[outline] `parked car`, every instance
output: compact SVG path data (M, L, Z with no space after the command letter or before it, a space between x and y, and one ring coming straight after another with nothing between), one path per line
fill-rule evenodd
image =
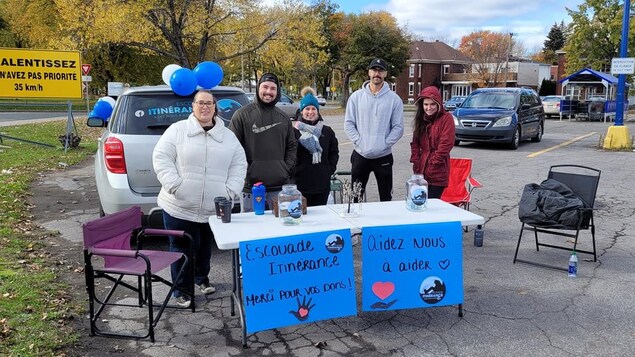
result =
M321 95L317 95L318 104L321 106L325 106L326 104L326 99Z
M455 145L459 145L460 141L473 142L482 142L505 143L512 149L517 149L522 139L530 139L535 142L540 142L544 131L544 113L542 104L536 92L528 88L480 88L471 93L461 105L453 113L455 124Z
M451 111L455 110L457 106L458 106L468 97L464 96L453 96L444 103L444 106L446 110Z
M294 102L289 96L285 94L281 94L281 96L276 106L282 110L289 118L295 118L296 116L297 111L299 107L299 104Z
M245 94L251 103L252 102L253 102L255 98L255 96L256 94L252 92L249 92L245 93Z
M565 98L562 96L550 95L552 96L545 96L542 100L544 112L546 117L553 116L560 116L560 101Z
M96 118L88 118L87 125L93 127L107 127L99 140L94 169L97 189L100 201L100 214L110 214L135 205L140 205L145 216L145 223L152 225L162 221L161 212L158 208L156 200L161 187L152 166L152 153L159 138L172 123L186 119L192 111L192 103L194 94L184 97L177 95L167 86L132 87L117 99L111 117L107 120ZM218 86L212 89L217 102L218 116L226 126L238 108L249 103L249 99L240 88Z

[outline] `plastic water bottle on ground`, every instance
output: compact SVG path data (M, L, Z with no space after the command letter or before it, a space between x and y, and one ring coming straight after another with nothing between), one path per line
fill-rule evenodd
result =
M577 275L577 270L578 260L575 250L571 255L569 260L568 271L568 276L574 279Z
M484 232L482 228L480 226L476 228L474 232L474 246L478 247L482 247L483 245Z

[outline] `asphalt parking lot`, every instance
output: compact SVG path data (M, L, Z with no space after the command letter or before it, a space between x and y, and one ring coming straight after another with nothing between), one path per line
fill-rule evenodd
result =
M228 251L213 251L211 280L219 290L209 297L197 296L198 312L168 311L157 327L156 343L88 337L87 321L80 322L85 328L77 355L163 356L513 356L630 356L635 349L635 281L634 205L635 197L632 180L635 157L634 152L611 152L600 149L600 140L611 123L559 120L547 120L543 140L539 143L523 142L518 150L480 144L463 144L453 149L452 156L473 158L473 174L484 186L474 192L471 211L485 218L485 235L483 247L473 246L473 229L463 234L464 280L464 316L459 318L455 306L373 313L360 312L355 316L259 332L248 337L249 349L241 348L239 318L230 315L231 261ZM581 254L577 279L568 278L566 272L548 269L512 262L520 225L517 215L519 198L524 185L544 180L550 166L556 164L578 164L603 170L597 195L595 215L598 263ZM394 149L394 199L402 199L411 168L409 161L412 113L406 113L406 134ZM59 231L66 244L80 246L79 223L97 216L96 206L94 211L68 212L63 220L47 221L45 216L37 221ZM66 187L59 175L43 179L49 184L63 190L91 190L91 166L61 173L79 178L72 188ZM340 170L349 170L352 146L343 134L343 116L326 116L325 123L333 127L340 142ZM523 256L565 266L568 259L567 252L544 249L536 254L528 238L520 251ZM138 325L138 316L126 315L122 324L114 318L108 323L115 328L131 328ZM366 197L371 201L377 201L377 190L372 177ZM590 233L583 232L579 241L583 247L590 248ZM83 281L77 281L77 289L83 289Z

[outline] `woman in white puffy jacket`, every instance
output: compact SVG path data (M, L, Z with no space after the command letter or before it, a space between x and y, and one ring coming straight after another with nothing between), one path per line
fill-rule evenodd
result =
M159 207L163 209L163 217L166 230L182 230L190 234L194 239L195 283L205 295L216 291L209 281L210 264L213 235L208 223L208 218L215 214L214 197L222 196L232 199L239 196L243 187L247 168L247 162L243 148L231 130L227 129L221 119L216 118L217 110L215 98L209 90L199 90L195 96L192 104L193 110L188 119L172 124L160 138L153 152L153 167L162 186L157 201ZM182 307L190 307L192 297L185 294L187 287L192 284L190 275L184 274L180 280L175 282L179 290L175 290L176 304ZM188 249L187 243L180 238L169 236L170 251L183 252ZM171 266L173 279L183 263L179 261Z

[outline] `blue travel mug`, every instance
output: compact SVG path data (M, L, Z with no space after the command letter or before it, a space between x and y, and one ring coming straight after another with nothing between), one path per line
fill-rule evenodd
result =
M252 190L252 201L253 209L256 215L263 215L265 210L266 194L266 188L262 182L258 182L253 185Z

